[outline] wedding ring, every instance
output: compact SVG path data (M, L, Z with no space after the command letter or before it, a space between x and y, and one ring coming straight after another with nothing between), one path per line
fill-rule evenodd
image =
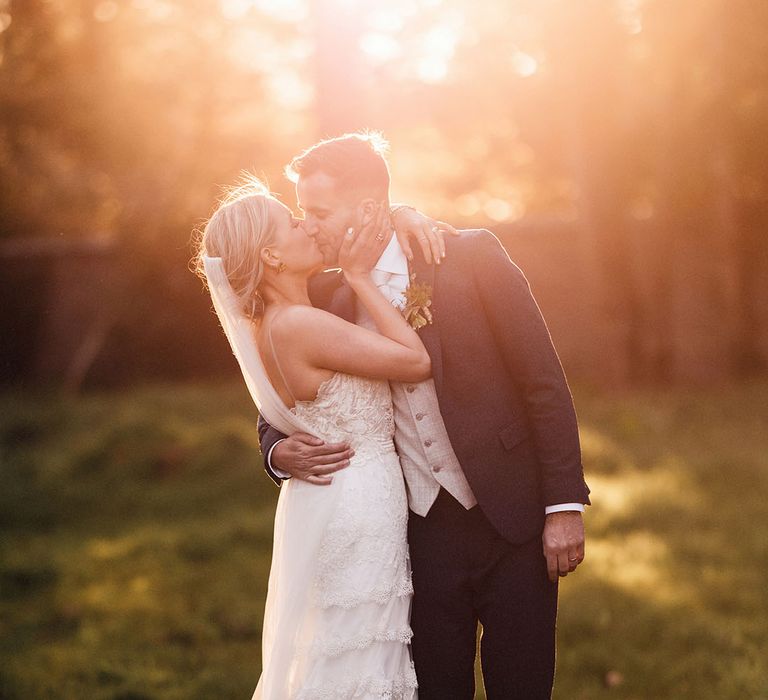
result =
M439 232L440 228L436 225L431 228L432 232L436 234Z
M575 558L569 558L568 561L571 562L575 562L579 561L579 558L577 557Z

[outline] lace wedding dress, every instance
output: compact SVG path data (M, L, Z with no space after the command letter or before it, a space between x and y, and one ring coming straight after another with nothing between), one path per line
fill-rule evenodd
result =
M274 543L262 637L263 671L252 700L416 700L416 678L410 656L410 605L412 590L406 537L408 512L403 476L393 444L394 425L389 383L338 373L322 384L314 401L299 402L290 410L271 385L254 339L252 321L243 314L239 297L232 291L221 257L203 256L203 264L213 304L252 397L263 417L282 434L305 431L331 442L346 441L356 450L349 467L335 473L331 486L319 486L292 478L282 485L275 518Z
M409 623L412 589L407 544L407 501L402 473L392 440L394 426L389 383L338 373L322 384L314 401L298 402L292 412L317 436L332 442L348 441L356 452L349 467L335 473L331 486L317 486L293 478L282 485L275 520L274 545L263 631L263 671L252 700L335 700L360 699L415 700L417 683L408 645L412 634Z

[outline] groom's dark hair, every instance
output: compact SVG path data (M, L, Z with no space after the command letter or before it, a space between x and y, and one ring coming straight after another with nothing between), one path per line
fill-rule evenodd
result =
M294 158L285 170L286 176L294 183L302 176L308 176L318 172L322 172L334 178L343 186L379 200L389 200L390 173L384 156L388 150L389 144L380 132L367 131L347 134L334 138L321 141Z

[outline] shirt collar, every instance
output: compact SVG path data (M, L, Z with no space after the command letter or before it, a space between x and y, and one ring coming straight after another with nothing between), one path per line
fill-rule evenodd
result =
M390 240L378 261L374 269L393 274L399 274L408 275L408 261L393 231Z

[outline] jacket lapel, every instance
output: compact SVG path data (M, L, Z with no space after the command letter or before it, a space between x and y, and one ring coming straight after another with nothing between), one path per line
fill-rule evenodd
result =
M433 317L432 323L421 328L418 332L431 358L433 379L435 384L436 392L439 396L441 391L443 370L442 363L442 352L439 328L439 317L440 309L435 307L436 289L436 266L425 262L421 253L417 250L413 261L409 263L409 279L418 284L425 283L432 287L432 303L430 307Z

